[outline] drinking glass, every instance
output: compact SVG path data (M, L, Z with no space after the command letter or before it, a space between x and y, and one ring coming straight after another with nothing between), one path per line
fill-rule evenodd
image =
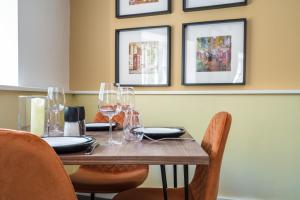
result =
M120 95L122 108L121 110L125 113L125 116L126 118L129 111L134 109L135 105L135 92L133 87L120 87L120 89L121 97Z
M130 111L129 111L126 119L124 120L126 121L124 127L124 134L125 140L130 141L138 142L142 140L144 135L144 127L142 122L142 118L140 114L137 112L132 110Z
M121 110L121 109L120 88L115 84L111 83L100 83L99 98L99 110L103 115L108 117L109 119L109 132L108 145L119 144L121 144L121 142L113 139L112 134L112 120L113 116L118 114Z
M49 87L48 90L48 105L50 122L52 118L54 118L54 120L53 124L50 123L49 132L49 136L59 136L63 135L62 127L60 125L60 112L64 110L65 100L65 95L64 90L63 88L55 87Z

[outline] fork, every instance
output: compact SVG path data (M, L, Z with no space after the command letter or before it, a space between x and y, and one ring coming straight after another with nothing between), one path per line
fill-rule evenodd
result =
M85 153L86 155L90 155L93 154L94 151L97 146L99 146L99 142L95 141L97 142L95 142L89 147L87 149Z

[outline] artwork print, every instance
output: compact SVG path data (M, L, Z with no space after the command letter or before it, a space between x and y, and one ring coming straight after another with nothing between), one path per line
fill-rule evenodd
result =
M202 37L196 38L196 72L214 72L231 71L231 57L232 41L231 36L226 36L206 37Z
M136 5L141 4L152 3L159 2L159 0L129 0L129 5Z
M129 74L150 74L154 73L158 70L159 52L159 42L157 41L145 41L141 42L130 42L129 45Z

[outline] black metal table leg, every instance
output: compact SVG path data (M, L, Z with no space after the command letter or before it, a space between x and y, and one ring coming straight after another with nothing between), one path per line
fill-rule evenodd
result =
M174 188L177 188L177 165L173 165L173 169L174 183Z
M91 193L90 199L93 200L95 200L95 193Z
M185 200L188 200L189 198L189 179L188 172L189 174L188 169L188 165L184 165L184 186Z
M167 200L168 199L167 190L167 183L166 174L165 165L160 165L161 170L161 174L163 189L164 200Z

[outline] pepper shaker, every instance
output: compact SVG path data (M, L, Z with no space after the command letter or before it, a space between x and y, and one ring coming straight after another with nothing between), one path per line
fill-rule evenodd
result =
M80 136L79 118L79 111L78 107L66 107L64 113L65 124L64 127L64 136Z
M86 131L85 118L85 110L84 106L78 106L79 123L80 136L81 135L85 135Z

